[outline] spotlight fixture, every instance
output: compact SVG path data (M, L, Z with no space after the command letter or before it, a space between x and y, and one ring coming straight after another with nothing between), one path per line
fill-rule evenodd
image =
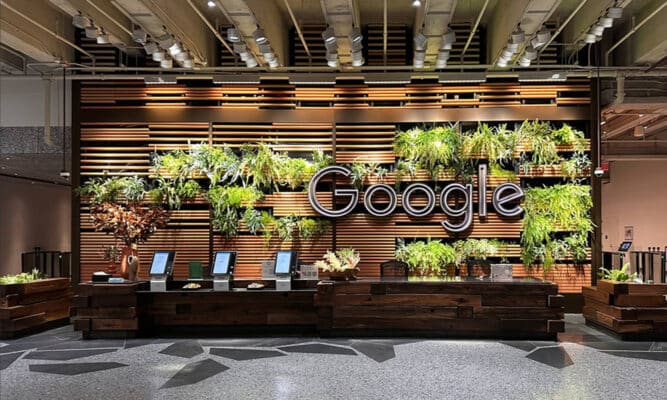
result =
M262 55L265 61L270 63L271 62L277 59L274 53L268 52L270 53L263 53Z
M132 37L134 42L142 44L146 44L148 36L146 31L145 31L140 27L135 27L132 32Z
M250 57L249 59L245 61L248 68L254 68L258 66L258 62L256 61L254 57Z
M619 7L612 7L607 10L606 16L615 19L621 18L623 13L623 8Z
M514 31L512 32L511 37L510 43L517 46L523 42L524 42L525 38L525 34L523 30L519 27Z
M591 44L596 42L597 41L597 37L596 35L591 33L588 33L585 35L584 42L587 43Z
M164 49L168 49L170 48L175 44L175 40L174 39L171 35L167 33L157 39L159 46Z
M153 52L151 56L153 61L158 62L162 61L165 57L166 55L165 51L161 50L158 49L157 51Z
M265 43L263 44L259 44L258 47L259 52L264 54L273 52L273 50L270 45L271 44Z
M172 59L168 57L164 57L160 62L160 66L161 68L170 69L173 67L173 59Z
M85 34L86 38L93 39L97 38L98 34L98 30L95 26L91 24L91 26L85 28Z
M240 43L241 41L241 37L238 32L237 29L233 28L228 28L227 33L227 40L233 43Z
M357 67L362 67L365 61L363 57L362 57L358 59L352 59L352 66Z
M354 27L356 28L353 28L349 36L350 42L351 40L352 45L357 44L361 45L363 39L363 35L362 35L360 30L358 27Z
M501 52L501 56L503 59L510 60L514 54L515 53L507 49L504 49L502 53Z
M179 53L173 54L172 55L173 59L179 62L182 62L189 57L188 53L185 51L180 51Z
M183 60L182 65L185 68L193 68L193 60L188 58L188 59Z
M80 29L85 29L91 26L93 24L92 23L91 19L83 15L83 14L79 13L79 14L73 16L72 23L72 25Z
M421 1L419 0L413 0L412 2L412 6L415 7L420 7L421 5Z
M247 52L247 48L245 44L243 43L234 43L233 45L233 49L235 53L240 54Z
M216 5L214 1L210 0L208 1L207 2L207 6L210 8L216 7L214 6Z
M172 46L168 48L169 53L173 56L174 56L182 52L182 50L181 45L177 42L175 42Z
M258 45L268 43L268 39L265 34L264 30L260 28L257 28L253 33L253 38L254 40Z
M499 58L496 64L499 67L503 68L507 67L508 63L508 60L505 59L501 57L502 58Z
M279 61L274 56L274 59L268 61L269 67L272 68L278 68L280 65Z
M505 48L507 50L513 53L515 53L518 51L519 47L520 44L517 44L511 42L511 41L509 42L508 42Z
M337 52L327 52L326 57L327 61L327 65L332 68L334 68L338 67L338 56Z
M445 68L447 64L447 60L436 59L435 69L441 69Z
M151 41L147 41L143 46L145 51L148 55L152 55L154 53L159 50L158 44L155 42Z
M241 60L247 63L249 60L254 59L249 52L245 51L238 54L240 55Z
M589 33L593 34L597 36L601 36L604 31L604 27L598 23L595 23L590 29Z
M448 31L443 35L442 39L443 43L448 44L450 45L454 43L456 39L456 36L454 31L450 29L448 29Z
M613 26L613 18L609 17L601 17L599 20L599 24L605 28L609 28Z
M528 46L524 51L523 56L532 61L533 59L534 61L537 57L537 53L536 49L531 46Z
M109 36L110 35L106 34L104 30L100 30L100 32L96 39L97 44L108 44L109 42Z
M335 33L333 28L329 26L323 31L321 35L326 44L329 43L335 43L336 41Z
M539 31L538 31L531 41L532 46L535 48L539 48L548 42L551 36L551 34L549 30L543 29Z
M415 50L420 51L425 50L426 46L427 40L426 36L421 32L420 32L413 38L414 46Z

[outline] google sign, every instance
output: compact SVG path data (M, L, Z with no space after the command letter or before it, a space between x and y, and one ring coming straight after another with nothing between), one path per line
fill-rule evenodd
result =
M442 226L449 232L455 233L467 230L471 226L473 215L473 184L452 183L445 186L440 193L439 206L448 217L462 219L455 223L449 220L441 221ZM308 191L308 198L313 209L323 216L334 218L342 217L351 213L359 201L359 189L335 189L333 193L334 198L341 197L346 197L350 200L343 208L337 209L325 208L318 200L316 194L317 185L324 176L337 174L348 178L353 171L343 166L328 166L315 173L309 182ZM415 217L422 217L431 213L436 205L436 195L433 189L422 183L412 183L402 192L402 207L408 215ZM393 187L386 184L372 184L364 193L363 203L368 212L372 215L379 217L384 217L393 213L398 205L397 194ZM492 197L492 203L498 215L505 217L515 217L522 214L523 210L518 201L524 197L524 192L521 187L513 183L504 183L494 189ZM480 165L478 171L478 192L480 201L478 212L480 218L486 218L487 214L486 194L487 190L487 165ZM463 205L455 208L448 204L449 197L457 193L462 195L464 200ZM427 200L425 205L417 207L412 205L411 201L414 196L419 194L425 196ZM373 198L379 194L384 194L389 198L389 202L379 207L373 203Z

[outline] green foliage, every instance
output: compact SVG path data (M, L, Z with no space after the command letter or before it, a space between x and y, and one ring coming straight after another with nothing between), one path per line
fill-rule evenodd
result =
M145 182L143 178L135 177L114 177L110 178L96 178L86 181L82 186L77 189L77 193L82 196L91 196L91 204L100 204L105 202L116 203L121 195L129 202L140 202L143 198L145 193Z
M415 162L418 167L426 169L436 181L439 173L455 165L458 157L461 144L461 138L455 126L441 126L426 130L416 128L398 133L394 142L394 149L397 155L409 161Z
M498 251L500 244L498 241L486 239L466 239L454 242L453 246L456 251L458 262L470 259L480 260L484 260L488 257L495 255Z
M517 141L522 142L529 143L531 149L530 154L524 150L520 156L524 164L531 165L549 165L559 163L561 159L557 150L556 143L551 135L551 127L549 123L544 121L534 120L536 121L524 121L517 132Z
M210 189L206 195L211 206L213 215L212 222L214 227L227 237L232 237L238 235L238 227L240 220L239 209L242 207L249 207L262 198L262 193L252 187L228 186L215 186Z
M480 156L488 159L490 165L494 165L498 163L503 164L512 159L516 143L516 136L513 131L508 131L504 125L497 128L492 128L484 123L479 123L477 129L472 132L465 132L461 151L463 157L468 159L476 156Z
M261 217L261 213L252 207L247 207L243 214L243 220L248 228L250 233L255 234L263 228Z
M551 131L551 135L555 143L559 145L567 145L574 146L575 150L580 151L584 151L586 144L584 133L571 127L571 126L567 124L563 124L561 128Z
M281 241L285 241L298 239L307 240L317 238L326 232L330 227L330 222L327 220L322 220L293 216L286 216L279 218L272 217L268 212L263 211L260 215L259 222L265 241L267 245L271 242L273 238L277 236Z
M415 162L411 160L398 160L397 167L395 173L397 185L401 182L403 177L408 176L413 177L416 175L417 167Z
M197 181L191 179L183 181L179 179L174 181L169 180L162 176L158 176L155 181L157 186L148 192L152 202L156 204L167 204L168 208L173 209L180 209L184 201L188 201L194 199L201 189Z
M270 146L264 143L259 143L255 146L247 145L243 147L243 163L246 170L246 183L248 178L252 178L254 186L260 189L271 189L278 190L278 184L280 175L281 167L283 160L281 156L273 151Z
M14 275L10 274L0 277L0 284L15 284L28 283L36 280L43 279L38 269L34 269L29 273L20 273Z
M428 239L426 242L422 241L416 241L406 245L401 239L395 252L395 256L398 261L405 262L410 270L421 275L437 276L444 275L447 264L455 262L457 258L456 251L453 247L438 240L434 240Z
M210 186L214 186L220 183L226 182L232 184L240 178L243 172L242 163L238 156L229 148L225 146L222 147L203 144L192 146L191 155L192 170L197 171L206 175L210 181Z
M375 168L377 168L377 164L367 163L356 161L350 165L351 174L350 176L351 184L358 189L362 189L364 180L375 171Z
M573 154L571 158L562 162L561 165L561 171L564 176L569 179L575 182L579 179L580 176L590 170L592 164L590 159L588 155L583 152L578 151Z
M541 262L545 272L550 269L556 259L563 258L564 253L569 253L576 260L585 260L588 234L594 229L589 213L592 203L589 186L567 184L541 188L533 188L527 189L524 204L525 213L522 223L522 233L521 237L522 251L522 260L526 266L531 265L536 262ZM570 232L570 236L563 239L557 239L556 233L561 231Z
M516 180L517 176L515 172L511 170L504 169L499 165L494 163L489 165L489 173L490 175L503 178L511 182Z
M610 280L616 282L624 282L631 281L635 279L637 275L636 273L628 274L627 271L630 265L629 263L625 263L620 270L618 269L613 269L609 270L604 268L603 267L599 268L600 272L599 275L601 279Z
M181 150L176 150L154 157L154 167L156 172L160 175L160 170L166 171L167 175L174 180L179 179L184 180L192 177L193 172L192 159L189 154Z

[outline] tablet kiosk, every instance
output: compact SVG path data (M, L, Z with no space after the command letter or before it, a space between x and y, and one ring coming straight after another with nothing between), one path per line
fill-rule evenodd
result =
M276 291L287 291L291 290L291 280L297 264L297 251L276 251L276 258L274 270L276 277Z
M214 256L213 265L211 272L213 279L213 291L227 291L231 290L231 281L233 280L233 276L237 253L232 251L217 251Z
M630 241L625 241L621 243L619 247L618 252L627 252L630 248L632 244L632 242Z
M149 272L150 278L151 276L150 287L151 291L162 292L167 292L167 281L171 278L173 270L173 264L175 256L175 251L154 251L153 258Z

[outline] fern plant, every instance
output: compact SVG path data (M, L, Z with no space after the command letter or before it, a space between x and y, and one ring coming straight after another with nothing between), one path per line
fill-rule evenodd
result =
M395 256L398 261L405 262L408 266L409 270L423 276L441 276L446 270L446 266L451 263L455 262L457 258L456 251L451 245L445 244L437 240L428 239L427 241L417 241L407 244L403 240L399 240L399 244L395 252Z
M476 131L470 132L465 132L462 145L462 155L466 158L472 158L476 156L480 156L488 159L490 165L503 164L512 159L514 152L514 134L507 131L506 126L503 125L497 128L490 128L487 124L479 122Z
M438 174L453 166L456 162L458 157L461 144L461 139L456 126L441 126L426 130L416 128L398 133L394 142L394 149L397 155L409 161L415 162L419 168L424 168L430 173L434 180L437 180Z
M625 263L620 270L618 269L611 269L611 270L603 268L604 267L599 268L600 272L599 274L600 278L616 282L625 282L634 280L637 276L637 273L629 274L628 275L627 271L630 266L630 263Z

